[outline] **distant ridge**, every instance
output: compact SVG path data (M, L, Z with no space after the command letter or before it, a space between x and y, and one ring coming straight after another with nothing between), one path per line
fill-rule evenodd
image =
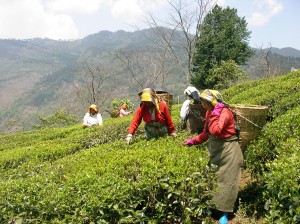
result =
M272 53L274 53L287 57L300 57L300 50L298 50L294 48L289 47L281 48L272 47L271 49ZM266 50L268 49L263 49Z

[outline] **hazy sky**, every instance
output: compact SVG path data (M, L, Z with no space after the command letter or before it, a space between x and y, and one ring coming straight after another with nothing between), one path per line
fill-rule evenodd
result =
M137 28L148 28L144 20L144 16L145 10L153 12L159 18L168 18L169 10L167 0L0 0L0 38L8 38L25 39L37 37L66 40L83 38L88 35L96 33L102 30L116 31L118 30L133 31ZM248 23L248 30L252 31L250 42L251 47L261 47L265 48L271 46L280 48L287 47L292 47L300 50L300 27L299 23L300 19L300 0L219 0L219 5L223 6L229 6L237 9L239 17L245 17ZM180 0L184 3L191 5L192 0ZM173 3L179 0L172 0Z

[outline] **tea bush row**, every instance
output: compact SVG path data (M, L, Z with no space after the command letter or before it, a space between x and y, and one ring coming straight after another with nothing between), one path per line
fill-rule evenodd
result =
M251 169L258 178L263 182L264 186L263 198L265 202L265 207L268 213L267 214L269 220L280 223L296 223L300 221L299 211L300 209L300 178L299 174L300 164L299 160L300 156L300 108L299 106L278 117L272 122L266 125L259 138L247 148L247 167Z
M256 80L249 83L243 83L224 91L223 95L224 95L225 100L228 100L228 103L237 104L247 104L262 105L269 106L270 116L273 118L285 113L288 110L294 107L299 105L300 101L300 72L294 72L282 76L271 79Z
M194 147L186 148L181 145L182 140L188 136L184 135L175 140L171 137L150 141L146 141L140 138L136 138L134 144L128 146L122 141L117 141L74 153L54 161L43 162L43 166L32 168L32 175L22 176L12 176L6 179L1 179L0 186L1 201L0 206L1 215L0 222L6 222L13 219L17 219L27 222L31 220L38 223L48 222L55 223L132 223L144 221L159 223L180 223L193 219L198 219L204 215L207 201L210 197L211 189L215 183L212 172L208 165L208 155L206 150Z
M83 149L88 148L108 142L112 142L119 139L124 139L126 135L126 130L129 126L129 122L123 121L120 119L109 119L104 126L87 128L88 129L82 129L80 124L62 128L50 128L37 130L33 131L0 136L1 147L0 156L0 171L17 167L30 162L31 165L38 164L44 161L52 161Z
M252 82L239 85L224 91L224 96L229 97L228 101L232 103L268 105L270 109L270 115L275 119L268 122L264 127L258 139L250 144L245 152L246 166L257 179L258 187L262 192L260 200L255 203L263 203L265 207L266 222L277 223L295 223L299 222L299 214L300 206L299 201L300 197L299 186L299 163L300 109L299 105L300 101L300 87L299 83L300 79L300 72L292 73L272 79L257 80ZM260 207L260 205L250 205L253 207Z

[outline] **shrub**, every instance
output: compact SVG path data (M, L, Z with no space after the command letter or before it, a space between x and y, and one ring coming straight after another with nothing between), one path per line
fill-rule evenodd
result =
M78 121L75 115L70 115L64 110L57 110L59 111L55 111L55 113L47 117L39 116L40 122L40 124L37 124L33 125L34 128L39 129L49 127L61 127L78 123Z
M134 109L134 105L130 100L125 98L126 99L114 99L111 103L112 108L115 110L119 110L122 104L126 104L127 106L127 110L132 110Z

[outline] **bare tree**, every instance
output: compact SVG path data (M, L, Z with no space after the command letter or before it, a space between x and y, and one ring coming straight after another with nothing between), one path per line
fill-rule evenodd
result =
M263 46L261 46L254 56L252 56L249 62L252 66L250 69L250 73L254 74L254 77L259 78L266 78L264 77L273 78L279 75L282 62L277 60L272 53L272 47L270 43L268 47L269 48L263 49Z
M84 67L79 70L82 79L82 83L75 85L75 93L78 99L84 104L97 104L98 106L102 106L116 94L118 84L115 78L117 72L114 65L93 65L92 62L87 62L87 60L84 60Z
M186 80L186 85L190 84L190 78L193 66L193 57L197 38L201 31L201 27L204 17L211 8L216 4L217 0L167 0L168 3L171 9L169 12L169 19L162 21L154 17L153 13L147 12L146 22L150 28L156 35L147 37L161 48L167 50L172 55L175 60L174 61L180 70L185 74ZM185 57L182 59L181 48L185 52ZM175 46L180 46L181 50L175 49Z
M125 68L131 78L133 84L137 92L144 88L150 86L163 86L166 78L170 71L170 67L168 65L168 61L170 61L170 56L166 50L162 51L158 49L145 49L139 51L127 48L129 49L122 49L114 52L114 57L121 62L121 63Z

